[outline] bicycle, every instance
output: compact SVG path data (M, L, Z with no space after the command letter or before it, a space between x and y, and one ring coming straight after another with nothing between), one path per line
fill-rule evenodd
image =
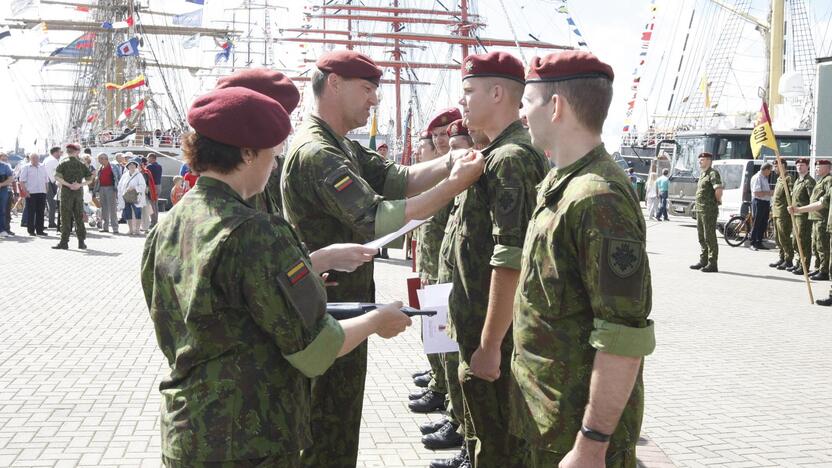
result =
M725 224L723 231L723 235L726 242L729 246L736 247L742 245L748 238L753 226L753 217L751 211L749 202L744 202L744 206L747 210L746 215L733 215ZM769 240L775 238L775 231L773 218L769 217L768 224L764 234L764 239Z

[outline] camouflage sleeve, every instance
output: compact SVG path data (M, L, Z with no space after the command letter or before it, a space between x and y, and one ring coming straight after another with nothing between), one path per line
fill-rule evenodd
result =
M498 150L491 154L491 160L487 163L485 171L493 237L495 246L491 256L490 265L496 267L505 267L519 270L524 238L536 197L536 180L531 174L532 167L531 160L520 146L509 145Z
M85 164L82 166L84 167L83 172L83 179L89 179L93 174L90 168Z
M55 177L58 178L64 179L64 176L63 171L65 168L65 164L62 162L56 166L55 173Z
M714 189L721 188L723 185L721 178L721 176L719 172L715 170L712 170L711 173L710 177L712 186Z
M301 165L309 190L314 191L321 202L322 208L329 214L348 226L365 238L377 238L394 231L404 225L405 213L405 200L389 201L380 196L347 160L334 150L324 146L310 149L315 154Z
M311 270L311 264L307 254L288 224L277 217L258 216L234 231L226 242L229 248L223 250L227 260L220 262L224 267L218 273L218 281L228 281L232 278L239 278L240 295L253 319L263 331L270 335L287 361L309 378L320 375L334 362L344 340L344 333L340 325L326 313L326 294L322 280Z
M655 346L653 322L647 318L651 309L651 278L645 246L645 230L641 216L627 199L623 187L620 193L612 192L601 193L587 198L578 205L575 216L569 218L576 238L580 274L594 313L594 328L589 338L590 345L597 349L608 353L627 356L644 356L650 354Z
M383 195L386 199L395 200L404 199L406 192L408 168L386 159L379 154L372 150L364 147L356 142L352 142L362 170L363 177L373 189L377 193Z

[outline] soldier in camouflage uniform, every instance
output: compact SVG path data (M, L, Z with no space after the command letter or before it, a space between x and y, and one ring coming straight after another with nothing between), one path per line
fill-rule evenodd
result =
M810 204L811 194L815 186L815 180L808 174L809 162L809 158L802 158L796 161L796 167L798 174L798 178L795 182L791 195L793 205L797 207L805 206ZM799 252L798 243L805 258L805 264L807 268L811 263L811 257L812 253L811 246L812 242L811 235L811 225L807 214L803 213L799 213L795 215L793 237L794 250ZM792 269L786 269L797 275L804 275L803 265L798 260Z
M354 51L344 50L321 55L312 77L312 86L316 101L316 111L305 118L304 123L294 138L283 168L281 181L284 206L288 220L298 229L301 238L311 250L337 242L363 243L394 231L411 219L424 219L432 215L472 182L482 172L483 160L478 156L465 156L454 162L450 156L407 168L382 159L370 150L344 136L351 130L365 125L372 107L378 103L376 93L382 71L367 57ZM352 466L356 465L367 356L366 344L339 359L326 374L315 380L312 390L312 432L314 444L302 453L303 466L318 468ZM327 289L331 301L375 302L372 263L348 273L329 277L339 285ZM419 194L406 200L405 196Z
M188 165L202 174L195 187L148 236L143 255L141 280L159 346L170 364L171 372L161 383L162 403L162 460L167 467L300 467L300 452L312 443L309 427L311 377L320 375L341 355L347 353L374 332L389 338L404 330L410 321L394 303L370 314L338 323L326 314L326 292L302 243L286 220L257 211L245 200L264 188L276 154L291 129L288 115L275 101L243 87L215 90L195 100L187 119L196 132L185 137L183 148ZM200 151L210 151L208 160Z
M718 248L716 234L716 221L718 213L718 207L721 203L722 191L722 183L720 175L716 170L712 168L713 157L711 153L704 152L699 155L700 174L695 197L695 209L697 216L697 227L699 242L701 249L699 262L689 268L707 272L718 272Z
M83 217L83 186L91 183L94 178L92 172L86 164L79 159L80 146L73 143L66 146L68 157L60 162L56 168L55 175L56 184L60 187L60 242L51 248L56 249L68 249L69 236L74 222L76 235L79 249L86 249L85 239L86 233Z
M449 332L459 345L459 372L465 408L465 434L467 449L474 467L522 467L522 441L508 433L508 413L505 405L510 385L509 365L512 347L510 328L513 296L516 288L524 235L535 199L535 187L542 179L548 167L545 157L532 146L527 132L518 116L524 81L524 67L518 59L503 52L467 56L462 65L463 97L460 101L468 127L484 130L492 143L481 152L487 160L484 175L462 195L445 240L450 243L450 255L453 259L452 290L449 301Z
M793 184L791 176L787 174L785 178L786 182L784 183L782 178L778 176L773 195L771 216L774 221L776 237L776 242L779 249L779 256L778 261L771 264L768 266L782 270L793 267L793 261L794 253L791 236L792 236L792 226L791 217L788 212L788 206L786 196L786 191L791 192ZM774 165L775 170L779 170L777 165Z
M824 208L816 212L809 212L808 218L812 224L812 246L815 257L815 271L811 272L809 276L812 280L824 281L829 279L829 236L826 229L826 223L828 216L828 209ZM822 200L830 192L832 183L832 175L830 175L830 161L826 160L816 160L816 184L810 196L810 204Z
M652 296L650 274L646 249L646 228L637 199L626 174L619 168L605 150L600 135L612 95L613 69L587 52L569 51L531 60L522 107L535 145L550 152L557 167L540 183L537 204L526 234L520 282L515 301L513 332L515 348L511 368L517 383L511 394L512 432L530 442L525 468L598 466L636 468L636 450L643 414L642 358L653 351L655 344L653 323L649 318Z

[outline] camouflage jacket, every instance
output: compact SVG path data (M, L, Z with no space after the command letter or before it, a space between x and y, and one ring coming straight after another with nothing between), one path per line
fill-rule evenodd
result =
M93 176L92 172L86 164L77 157L67 157L58 164L55 171L55 177L63 179L66 183L84 183L84 180ZM83 190L74 191L62 188L60 191L60 199L63 200L69 197L83 197Z
M514 352L512 370L517 386L512 393L512 432L538 447L564 455L572 448L588 401L590 380L596 351L629 356L645 356L654 348L653 323L648 319L652 298L650 273L645 246L646 228L636 196L627 176L615 163L601 145L568 167L551 171L541 185L537 205L527 231L513 321ZM643 411L643 385L640 371L634 389L611 440L610 454L637 443Z
M258 212L246 203L227 184L203 175L195 186L151 232L144 248L141 282L159 345L171 369L159 386L162 396L161 430L162 452L167 457L192 461L215 461L260 458L276 453L295 453L309 445L310 377L320 375L333 362L344 339L342 328L325 312L326 293L319 277L312 271L307 253L287 221Z
M282 216L282 199L280 190L280 171L278 167L270 176L264 191L247 200L254 208L262 212L275 215Z
M459 203L452 221L449 251L453 265L452 282L453 286L449 301L449 332L463 348L476 348L480 343L481 333L487 313L491 276L493 267L520 268L520 257L527 225L535 204L537 184L543 179L548 168L547 159L531 145L529 134L519 120L509 126L482 151L486 161L484 174L464 192L458 196ZM503 349L511 350L511 336L510 331L503 342Z
M786 184L783 183L783 179L778 176L776 182L772 199L772 207L771 214L772 218L785 217L790 216L788 212L788 205L786 195L786 186L788 186L788 190L791 191L793 184L791 176L787 175L786 178Z
M296 227L302 240L313 251L334 243L365 243L379 236L396 230L404 224L404 198L407 180L407 168L386 160L356 142L340 137L319 117L310 114L296 134L282 170L282 196L287 219ZM330 301L374 301L373 263L369 262L350 273L330 273L330 280L338 282L339 286L328 288Z
M793 204L798 207L808 205L810 201L812 192L816 184L815 180L808 174L804 178L798 177L794 184L791 195ZM807 213L797 213L794 217L801 218L807 218Z
M716 196L716 189L721 188L722 184L721 177L718 171L712 167L701 173L697 184L697 188L695 196L695 211L700 212L712 212L714 213L718 211L718 206Z
M421 278L435 284L439 278L439 262L440 250L448 220L452 206L450 204L439 210L430 220L420 227L417 245L418 249L416 257L417 261L417 269Z
M811 204L822 200L830 190L830 185L832 185L832 175L827 174L827 175L817 180L815 185L811 192L809 203ZM812 221L826 221L828 217L828 208L824 207L821 211L813 212L808 213L808 218Z

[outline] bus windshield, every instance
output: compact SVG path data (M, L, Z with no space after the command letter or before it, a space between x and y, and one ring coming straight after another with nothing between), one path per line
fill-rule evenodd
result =
M753 159L750 143L750 137L746 135L699 135L677 137L678 150L674 158L672 176L679 177L690 177L697 178L699 174L698 155L706 151L714 154L716 160L731 159ZM810 141L809 137L778 137L778 145L783 156L808 156L810 151L809 147ZM763 147L761 156L773 156L774 152L768 148Z

